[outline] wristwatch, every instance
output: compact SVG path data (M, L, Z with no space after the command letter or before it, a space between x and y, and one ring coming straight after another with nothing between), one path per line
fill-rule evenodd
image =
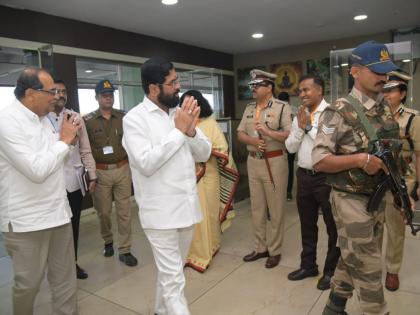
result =
M313 125L310 124L306 125L306 126L304 130L305 134L306 134L310 131L312 130L312 126Z

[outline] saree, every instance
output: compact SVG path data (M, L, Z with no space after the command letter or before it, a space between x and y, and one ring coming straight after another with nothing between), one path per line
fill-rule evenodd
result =
M216 120L211 116L200 121L198 126L209 139L212 144L212 152L209 160L205 163L199 163L196 167L198 193L201 207L203 214L203 221L195 225L190 250L186 261L186 265L200 272L204 272L208 267L212 259L217 253L220 247L221 239L221 235L231 224L234 217L233 200L239 180L239 174L231 154L229 153L227 141L221 129Z

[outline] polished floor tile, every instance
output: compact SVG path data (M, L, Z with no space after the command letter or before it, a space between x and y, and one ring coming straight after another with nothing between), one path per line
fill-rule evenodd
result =
M236 216L231 227L222 236L222 247L205 273L201 274L190 268L185 268L186 284L185 292L193 315L252 315L276 315L280 314L303 315L320 315L330 292L322 292L316 289L317 277L295 282L287 281L287 274L299 267L301 246L300 227L295 200L286 203L285 214L285 231L280 264L277 268L269 269L264 268L265 259L249 263L243 262L242 257L253 250L253 234L250 209L250 202L248 198L235 204ZM128 267L118 261L118 233L114 219L114 257L106 258L102 256L103 242L99 233L98 219L94 211L86 211L81 221L78 263L90 274L87 280L78 280L79 313L84 315L99 314L112 315L153 314L156 272L150 247L138 220L138 208L133 200L132 207L132 228L133 234L132 253L140 260L137 267ZM391 314L406 315L418 314L420 307L420 258L418 254L420 246L420 235L412 237L407 230L404 261L400 275L402 287L396 292L385 292ZM0 239L0 315L11 315L11 288L13 284L13 270L11 262ZM51 314L51 293L44 279L35 306L35 315ZM319 222L319 237L317 262L321 272L325 258L327 239L325 226L321 216ZM361 315L357 299L353 297L348 303L348 315Z

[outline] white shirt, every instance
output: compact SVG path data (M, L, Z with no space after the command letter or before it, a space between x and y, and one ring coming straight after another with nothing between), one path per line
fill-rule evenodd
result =
M79 131L79 136L76 142L65 159L64 164L64 173L66 186L66 190L70 193L79 190L81 188L77 173L81 167L86 167L89 171L89 175L91 179L96 179L95 164L91 151L90 145L88 143L84 143L81 141L89 142L83 119L76 113L81 125L81 129ZM50 112L42 121L46 128L51 131L51 134L56 142L58 141L61 128L63 122L64 114L71 113L75 113L67 109L63 109L58 115L54 112Z
M133 181L135 198L139 206L139 215L142 227L148 229L170 229L188 227L203 220L197 191L195 168L195 162L204 162L208 160L211 152L211 143L197 127L195 137L191 138L185 135L175 127L174 120L176 108L169 109L169 115L151 101L146 96L141 103L127 113L123 120L124 135L122 143L128 155Z
M297 115L294 118L292 124L291 132L285 142L286 147L289 153L294 153L298 152L298 160L297 164L299 167L312 170L313 166L311 155L314 144L314 140L317 134L318 130L319 117L324 110L329 104L323 99L319 105L316 109L313 115L312 128L309 132L305 134L304 130L298 127Z
M63 161L70 147L62 141L54 141L49 132L42 123L42 119L17 100L0 112L0 231L9 232L8 224L10 223L14 232L25 232L42 230L70 223L71 213L66 194L63 167Z

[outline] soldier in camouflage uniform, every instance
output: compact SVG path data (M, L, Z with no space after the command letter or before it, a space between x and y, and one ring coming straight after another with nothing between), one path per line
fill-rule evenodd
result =
M413 154L420 155L420 119L419 112L404 105L406 98L408 81L412 78L400 72L394 71L389 74L388 82L384 86L384 98L388 103L395 119L398 123L400 128L400 138L402 141L402 148L401 157L407 163L403 163L407 166L404 171L408 192L412 191L415 185L416 177L416 166L413 159ZM394 209L392 194L388 193L386 197L385 221L387 229L387 242L385 259L387 272L386 276L385 287L391 291L396 291L399 287L399 279L398 275L402 262L405 234L405 224L402 216ZM420 158L416 158L417 167L420 167Z
M332 209L338 232L338 245L341 251L341 256L332 279L330 296L322 314L327 315L347 314L345 310L346 300L351 297L355 288L360 302L360 306L364 314L388 314L382 284L380 237L383 229L385 202L380 205L379 210L371 213L366 211L369 196L375 189L377 183L373 175L386 168L380 158L370 154L372 140L376 137L380 139L398 139L398 124L393 120L389 108L380 93L385 82L387 73L397 69L390 59L386 45L371 41L362 44L353 50L351 57L352 62L351 71L355 84L349 96L338 100L333 104L326 108L320 119L319 129L312 153L312 159L316 170L328 173L327 182L332 186L331 197ZM399 149L393 148L395 155Z

